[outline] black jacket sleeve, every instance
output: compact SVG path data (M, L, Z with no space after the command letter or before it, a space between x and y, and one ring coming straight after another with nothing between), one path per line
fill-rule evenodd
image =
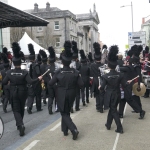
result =
M28 84L31 84L39 81L38 77L37 79L31 79L30 75L27 73L25 80L26 80Z

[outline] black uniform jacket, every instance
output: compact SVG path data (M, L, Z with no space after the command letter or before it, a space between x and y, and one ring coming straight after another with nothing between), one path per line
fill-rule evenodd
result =
M90 76L93 77L93 82L91 90L91 92L99 93L98 86L99 88L99 81L98 77L102 77L101 76L99 68L100 67L104 65L100 62L95 62L91 64L90 72Z
M58 108L60 111L64 111L65 100L68 100L70 104L70 108L72 106L75 99L76 93L76 87L78 84L81 88L83 86L83 82L80 76L79 77L79 72L73 68L68 67L64 66L64 68L57 70L52 79L52 80L49 81L49 85L51 86L55 84L56 82L57 84L57 89L56 93Z
M6 75L2 82L2 84L6 85L6 83L7 85L9 80L10 82L10 86L11 96L15 94L17 94L17 92L22 91L20 92L25 92L25 94L27 94L27 83L30 84L37 82L38 82L39 79L38 78L33 80L31 78L26 70L21 70L21 68L14 68L16 69L9 70ZM27 97L26 96L26 95L22 95L23 96Z
M90 73L90 69L87 63L83 63L82 65L81 63L80 71L79 69L81 76L81 77L84 83L84 86L89 86L89 79Z
M119 102L121 98L120 85L121 84L124 88L126 85L126 83L122 73L117 72L114 70L110 70L110 72L102 76L103 78L102 83L100 89L101 90L103 91L106 87L106 91L105 96L106 94L107 98L105 98L104 104L104 108L108 108L110 104L110 100L112 100L118 102Z
M40 71L41 75L45 73L47 70L47 65L48 67L47 63L44 63L40 65ZM46 76L43 76L43 79L46 84Z

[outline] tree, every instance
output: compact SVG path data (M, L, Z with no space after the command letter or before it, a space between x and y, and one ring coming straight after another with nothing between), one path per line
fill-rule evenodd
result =
M10 39L11 43L16 42L17 42L21 39L23 30L22 29L21 27L14 27L10 28Z
M44 34L43 39L43 46L46 50L49 46L51 46L55 47L55 36L54 38L52 27L51 29L48 25L47 27L44 27L43 32L43 36Z

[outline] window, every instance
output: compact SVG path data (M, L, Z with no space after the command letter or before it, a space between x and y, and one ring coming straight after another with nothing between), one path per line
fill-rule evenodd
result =
M55 21L54 29L57 30L59 30L59 21Z
M58 47L60 46L60 38L56 38L56 45L55 43L56 47Z
M43 31L43 27L37 27L37 31L39 32Z
M44 44L43 43L43 39L42 38L38 38L39 44L40 45Z

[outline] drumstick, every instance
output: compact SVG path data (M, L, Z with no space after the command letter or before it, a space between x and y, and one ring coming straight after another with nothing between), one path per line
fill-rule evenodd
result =
M48 69L42 76L41 74L42 78L46 73L50 71L50 69Z
M139 74L138 76L134 78L131 80L130 79L131 82L138 78L139 78Z

